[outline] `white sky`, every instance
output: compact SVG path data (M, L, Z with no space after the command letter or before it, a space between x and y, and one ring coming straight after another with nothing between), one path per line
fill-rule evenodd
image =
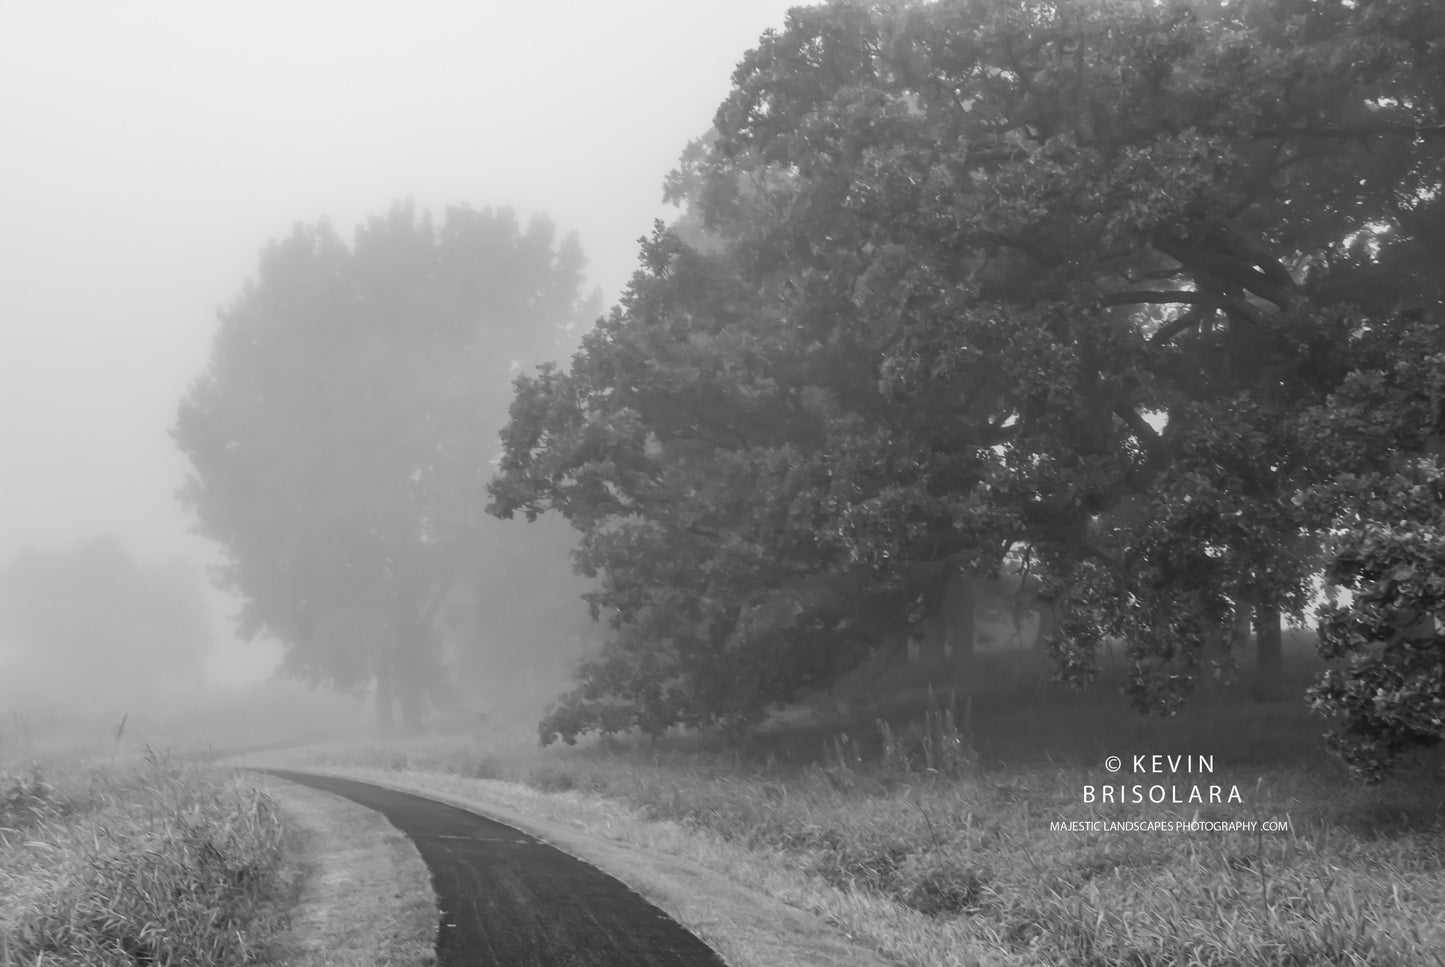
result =
M766 28L781 26L789 2L777 0L554 0L548 3L298 0L258 2L0 0L0 565L26 545L57 551L101 532L115 533L145 560L208 558L172 497L186 470L168 435L177 402L206 364L217 306L231 301L252 271L260 248L294 223L328 217L344 232L406 195L423 207L511 205L524 220L539 210L580 238L609 305L634 267L637 239L662 215L661 184L688 140L706 131L736 63ZM258 667L264 651L227 651L234 668Z

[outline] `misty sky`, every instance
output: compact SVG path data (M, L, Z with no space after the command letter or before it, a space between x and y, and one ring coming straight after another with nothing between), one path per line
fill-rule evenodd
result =
M145 560L208 557L172 497L186 470L168 435L178 400L205 365L218 307L235 298L265 241L286 233L293 222L329 217L348 237L356 222L409 195L422 207L511 205L523 219L544 210L563 232L576 230L589 257L591 278L610 304L633 268L637 239L661 215L661 181L688 140L705 132L738 60L765 29L782 25L785 0L627 0L525 3L330 0L230 3L0 0L0 565L26 545L57 551L98 533L115 533ZM221 657L221 669L255 669L275 656L264 649Z

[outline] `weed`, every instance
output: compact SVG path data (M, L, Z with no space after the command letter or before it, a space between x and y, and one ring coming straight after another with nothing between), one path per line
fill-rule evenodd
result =
M464 773L472 778L481 779L499 779L505 777L505 766L494 756L483 754L475 758Z
M920 718L896 728L880 718L877 723L882 736L882 766L885 771L896 773L924 773L954 779L962 778L977 769L978 757L973 747L971 731L968 726L971 698L966 700L962 726L955 712L955 701L951 699L948 707L940 707L930 687L927 702Z
M45 778L44 771L40 764L32 763L28 770L13 777L0 772L0 829L24 830L61 817L70 810L70 805Z
M9 822L24 821L26 836L0 847L0 890L8 899L0 913L0 966L46 964L125 965L240 965L254 960L259 940L282 916L270 903L281 892L282 828L273 803L262 792L197 768L181 766L151 752L143 765L93 768L52 783L38 772L7 783L3 807Z
M568 771L549 766L542 766L531 770L525 775L524 782L530 787L546 792L557 792L573 790L577 787L576 777Z

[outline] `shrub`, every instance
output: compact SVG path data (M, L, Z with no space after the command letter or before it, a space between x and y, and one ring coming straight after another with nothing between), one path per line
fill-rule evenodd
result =
M1351 591L1351 603L1323 608L1318 647L1323 657L1343 663L1325 672L1309 693L1314 709L1343 719L1341 727L1328 734L1329 745L1363 778L1377 782L1410 750L1434 748L1445 740L1445 531L1445 473L1432 461L1423 461L1394 476L1342 482L1339 486L1388 501L1391 524L1364 520L1338 537L1329 576L1332 583Z

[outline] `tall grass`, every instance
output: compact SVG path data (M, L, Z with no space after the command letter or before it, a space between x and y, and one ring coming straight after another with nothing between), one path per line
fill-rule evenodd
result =
M273 802L263 793L239 780L150 753L141 763L68 768L54 775L38 764L0 779L0 966L91 965L98 967L149 965L244 965L258 960L262 940L281 924L290 887L283 860L283 831Z
M1088 805L1081 787L1109 781L1099 759L1000 761L978 753L971 706L931 702L910 719L874 722L872 739L840 731L813 761L787 761L769 750L758 759L681 744L654 746L617 741L561 750L461 736L338 749L318 761L520 782L569 802L599 796L622 802L643 822L670 824L727 842L753 858L759 883L801 875L814 896L832 896L833 912L905 963L933 966L970 962L1097 967L1188 965L1402 967L1445 964L1445 837L1438 784L1401 780L1373 789L1352 785L1343 770L1310 752L1319 723L1240 705L1169 726L1097 717L1099 752L1220 752L1220 781L1240 785L1246 802L1232 805ZM1287 820L1285 832L1067 832L1051 830L1051 820L1183 821L1194 819ZM1043 711L1032 727L1068 739L1090 715ZM1229 756L1280 723L1293 723L1260 753Z

